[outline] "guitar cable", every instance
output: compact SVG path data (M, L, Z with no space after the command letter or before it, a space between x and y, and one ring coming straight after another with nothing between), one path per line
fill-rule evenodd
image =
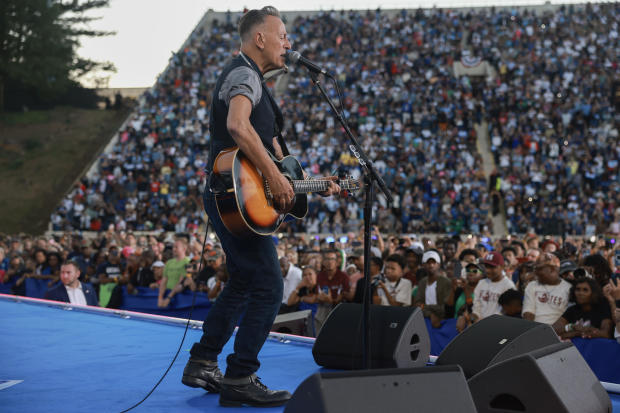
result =
M185 340L191 320L192 313L195 306L197 287L193 293L192 302L182 338L178 348L172 360L162 376L142 400L130 407L120 412L125 413L137 407L150 397L151 395L163 380L171 369L179 355ZM201 273L203 267L204 255L209 228L211 226L211 222L207 215L207 223L205 231L205 234L200 257L198 272L197 274ZM208 180L205 186L205 191L207 190Z

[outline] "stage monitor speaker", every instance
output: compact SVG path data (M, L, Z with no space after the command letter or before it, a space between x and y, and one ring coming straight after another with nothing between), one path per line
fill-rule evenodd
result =
M457 364L461 366L465 375L468 379L489 366L507 359L553 344L561 342L551 326L535 322L512 317L494 315L483 319L469 327L450 342L441 353L436 362L437 365L448 365Z
M430 340L424 319L420 309L412 307L401 307L372 305L370 309L370 353L371 361L370 368L421 367L426 365L430 351ZM315 342L312 352L317 364L328 368L341 369L362 369L362 304L342 303L332 310L322 327Z
M302 336L313 336L313 331L311 310L304 310L277 315L275 319L271 331Z
M477 409L479 413L520 412L587 413L612 413L612 406L608 394L576 348L569 342L551 345L496 364L482 371L470 379L468 383Z
M309 377L299 385L286 406L284 413L375 413L379 412L400 413L422 412L475 413L475 406L460 366L443 366L399 369L380 369L351 372L317 373Z

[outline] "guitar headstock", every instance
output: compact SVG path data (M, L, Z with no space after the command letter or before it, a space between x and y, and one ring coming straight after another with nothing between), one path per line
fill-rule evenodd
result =
M339 179L338 183L341 188L340 197L347 197L356 195L362 188L362 181L358 179L354 179L353 176L350 176Z

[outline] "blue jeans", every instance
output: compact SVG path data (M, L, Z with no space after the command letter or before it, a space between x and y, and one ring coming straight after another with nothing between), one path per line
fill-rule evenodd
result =
M271 237L255 235L244 238L238 238L229 233L220 219L213 195L207 192L203 199L206 212L226 254L226 261L229 274L229 280L211 308L203 325L203 334L199 343L195 343L190 352L192 357L209 360L216 360L223 347L229 340L239 319L243 316L234 342L234 352L227 357L226 377L235 378L246 377L256 372L259 367L258 354L268 335L280 307L283 294L283 279L274 243Z

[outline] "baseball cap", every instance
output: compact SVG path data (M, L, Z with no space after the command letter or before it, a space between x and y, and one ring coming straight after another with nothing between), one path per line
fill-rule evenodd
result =
M207 255L206 260L216 260L222 256L222 252L216 249L208 252Z
M559 249L560 247L558 243L552 239L548 239L544 241L541 246L541 249L544 250L547 245L551 244L555 245L556 249Z
M158 260L154 262L151 267L152 268L164 267L165 265L163 261L159 260Z
M348 264L345 269L346 271L353 270L357 270L357 268L355 264Z
M493 247L489 244L485 242L480 242L475 246L478 248L483 248L487 250L488 251L492 251L493 249Z
M577 269L577 266L573 261L569 260L562 260L560 263L560 267L559 274L561 275L567 272L569 272L573 271Z
M413 252L419 256L422 256L424 253L424 249L423 245L419 242L415 242L407 249L408 253L409 251Z
M431 259L435 260L435 262L440 263L441 263L441 259L438 253L438 252L431 250L430 251L426 251L423 255L422 259L422 263L426 263L427 261Z
M483 257L482 262L483 264L495 267L498 266L502 266L505 264L503 256L499 252L495 251L490 251L492 252L489 252Z
M468 263L465 267L466 270L473 267L477 269L483 273L484 273L484 268L480 265L476 263Z

